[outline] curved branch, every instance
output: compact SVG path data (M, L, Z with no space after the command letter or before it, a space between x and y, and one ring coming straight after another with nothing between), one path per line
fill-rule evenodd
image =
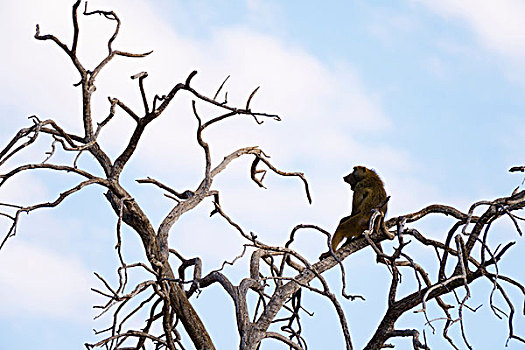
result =
M233 113L231 115L237 114L241 114L250 115L255 117L259 116L266 117L279 121L281 120L279 116L275 114L263 113L257 112L253 112L249 109L245 109L233 107L226 104L227 103L220 102L215 99L217 95L215 95L213 99L201 94L194 89L189 84L191 80L197 73L197 71L192 71L186 80L186 83L180 83L175 85L165 97L163 97L163 101L159 107L151 113L155 114L155 117L161 114L165 110L179 90L185 90L191 93L200 100L224 109L228 110ZM218 118L225 119L220 117Z
M74 52L72 51L63 43L56 37L50 34L42 35L40 33L40 27L37 23L36 28L35 39L44 41L47 40L51 40L65 52L70 58L76 68L77 68L83 80L87 72L78 59L76 55L76 51ZM74 18L76 18L76 9Z
M305 350L301 346L295 343L281 334L274 332L266 332L266 337L264 338L272 338L278 340L282 342L291 348L295 349L296 350Z
M405 218L407 223L414 222L420 219L429 214L434 213L438 213L453 217L460 220L466 220L468 217L468 215L450 206L444 205L433 204L426 207L417 212L397 217L395 217L385 221L385 225L389 228L395 225L398 221ZM472 220L478 219L480 218L473 216Z
M73 55L76 55L76 51L78 42L79 29L77 15L78 8L81 2L81 0L77 0L73 6L72 10L73 30L74 28L73 39L72 47L71 51Z
M141 184L148 183L155 185L164 190L172 194L178 198L178 199L183 200L187 199L193 196L194 194L191 190L187 190L181 193L164 184L157 180L148 177L145 179L137 179L136 182Z
M21 129L17 133L8 144L0 153L0 166L4 164L8 159L21 150L33 143L37 139L39 130L40 130L40 125L35 125L28 128ZM27 141L20 145L10 152L11 148L22 138L26 136L32 132L34 133Z
M10 158L18 152L35 142L38 137L40 132L51 134L54 136L63 137L71 147L77 147L72 139L74 136L68 134L51 119L41 121L34 115L28 118L33 120L35 124L27 128L20 129L3 150L0 151L0 166L6 162ZM32 133L34 134L25 142L12 150L11 150L22 138L27 136ZM43 128L47 125L51 125L54 129ZM77 137L77 141L83 142L83 139Z
M430 350L430 349L426 344L422 344L419 339L419 333L417 330L413 329L407 329L405 330L394 330L389 333L389 337L412 337L413 348L414 350L421 349L426 350Z
M35 169L48 169L52 170L61 171L71 172L82 176L88 179L100 181L102 183L107 184L106 180L104 180L93 175L88 172L69 166L51 164L43 163L37 164L29 164L18 167L3 175L0 175L0 186L2 186L8 179L17 174L23 171Z
M58 198L51 202L40 203L25 207L22 207L17 210L15 215L13 219L13 223L0 245L0 251L5 244L8 239L16 234L16 227L18 223L19 217L21 213L28 213L35 210L42 208L49 208L58 206L60 203L70 195L81 190L83 188L90 185L94 184L98 184L102 185L106 187L109 186L109 182L106 180L98 178L94 178L87 180L80 183L78 185L63 192L58 196Z
M275 167L265 158L260 154L257 154L257 159L261 160L264 163L274 172L282 176L293 176L298 177L303 181L307 198L310 204L312 203L312 200L310 192L308 183L304 175L304 173L300 172L285 172L280 170Z

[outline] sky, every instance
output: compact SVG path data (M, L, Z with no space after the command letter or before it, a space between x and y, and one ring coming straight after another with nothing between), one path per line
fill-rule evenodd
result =
M349 214L351 192L341 179L357 164L375 168L383 179L390 196L388 217L414 212L431 203L450 204L465 212L473 202L509 195L523 180L523 175L507 172L512 165L523 165L525 97L525 5L519 0L489 0L353 1L244 1L90 0L89 9L115 10L123 23L114 47L120 50L153 53L145 59L115 58L98 77L93 102L94 119L99 122L108 115L107 96L116 97L140 111L142 99L132 75L147 70L146 89L150 96L164 94L196 69L193 88L212 96L227 75L228 102L242 106L253 89L260 86L251 108L280 115L282 122L267 120L259 126L251 118L237 117L205 132L215 163L238 147L259 145L279 169L304 172L310 183L314 204L308 205L300 180L266 175L266 191L249 181L249 159L237 161L214 181L226 213L268 243L282 246L297 223L312 223L332 231L341 217ZM93 274L94 270L115 283L118 263L114 248L116 219L99 188L91 188L66 200L59 208L32 213L22 218L17 234L0 253L0 338L5 349L73 349L95 340L92 330L107 327L107 317L94 321L93 304L104 302L89 289L103 287ZM4 146L17 130L32 123L26 117L52 118L70 132L81 133L79 90L72 85L79 79L67 56L51 43L34 40L35 25L71 44L71 0L47 2L26 0L0 3L1 54L0 59L0 145ZM133 182L148 175L181 190L195 188L202 176L203 156L195 141L196 122L191 113L191 95L179 96L162 117L151 124L140 147L123 175L123 181L157 226L174 204L156 189ZM370 248L345 259L349 291L366 296L366 301L342 301L356 349L365 345L384 312L389 276L384 266L377 265ZM243 240L219 218L208 218L212 203L203 203L176 223L169 242L187 257L202 256L204 272L214 269L241 253ZM231 300L218 286L206 290L193 302L220 350L237 348L238 340ZM465 316L469 340L476 349L504 347L507 333L506 322L493 316L487 303L491 285L476 281L470 304L482 308ZM73 176L36 172L15 178L0 189L0 201L27 204L50 199L79 180ZM303 301L314 317L303 316L304 330L311 349L343 348L342 335L330 303L310 294ZM98 16L80 17L79 57L90 68L103 57L114 25ZM494 228L495 240L517 240L502 266L512 277L525 281L521 258L525 244L504 219ZM101 134L99 141L113 158L120 153L133 125L120 113ZM325 238L305 230L294 247L313 262L325 248ZM434 336L421 314L411 314L399 321L399 326L425 330L431 348L446 348L438 331ZM51 146L47 138L0 169L2 173L23 161L42 161ZM442 239L452 221L441 218L414 224L421 232ZM124 229L126 262L145 259L140 243L134 233ZM249 272L246 258L225 271L237 282ZM340 273L334 269L326 274L334 292L340 290ZM426 250L414 246L413 256L432 266ZM82 156L79 165L100 173L89 157ZM407 272L403 291L407 293L416 286ZM265 340L262 349L285 349L281 344ZM52 161L71 163L71 156L56 153ZM524 299L514 290L510 295L519 307ZM408 339L391 341L401 348L409 348ZM525 329L524 316L518 317L515 330ZM202 115L213 116L216 110L200 106ZM511 340L509 350L524 346ZM458 344L462 344L458 331L453 332ZM10 223L0 220L3 232Z

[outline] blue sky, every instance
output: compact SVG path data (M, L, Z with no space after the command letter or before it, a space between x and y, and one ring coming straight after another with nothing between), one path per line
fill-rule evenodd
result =
M284 120L280 123L269 121L260 126L247 119L232 120L206 134L216 161L236 147L259 144L281 169L304 171L311 184L314 204L308 205L299 182L267 175L268 190L261 190L248 181L248 162L239 161L216 181L225 208L232 217L269 243L282 244L296 223L314 223L330 230L349 209L350 191L340 179L357 163L374 167L384 179L390 196L389 216L412 212L430 203L445 203L466 211L472 202L510 194L523 181L523 175L507 173L510 166L523 164L525 98L525 25L525 6L518 0L491 1L335 1L323 4L312 1L91 1L89 8L115 9L123 23L115 48L137 52L155 50L151 56L143 60L117 59L99 76L93 109L98 122L107 115L107 96L115 96L138 108L141 102L132 74L149 71L146 87L150 94L162 94L196 68L195 87L211 95L229 74L229 101L242 105L253 88L262 85L251 106L260 110L278 113ZM80 348L84 341L93 341L91 328L104 328L108 319L92 322L91 304L101 301L88 288L99 287L92 271L114 280L117 261L113 250L115 219L100 190L94 188L67 200L62 207L25 216L18 233L0 254L0 338L6 349L36 348L41 349ZM79 79L63 53L50 43L33 40L35 24L39 23L43 33L52 33L70 43L70 1L0 3L2 39L0 102L0 144L4 144L18 129L27 125L29 115L55 119L71 131L80 131L78 91L71 86ZM156 190L133 183L135 178L152 176L182 190L197 185L202 168L202 156L193 139L195 127L188 96L181 96L162 119L153 124L123 179L157 224L172 204ZM350 291L366 295L367 302L343 302L357 349L364 345L383 313L388 273L367 250L345 260ZM202 255L206 271L239 254L241 239L218 218L208 219L209 202L180 220L172 234L171 243L187 256ZM237 338L230 300L216 286L205 291L195 302L219 349L237 348ZM506 338L506 324L491 315L487 303L490 285L477 283L471 305L484 305L477 313L466 316L471 342L478 348L502 348ZM36 200L48 200L75 182L75 177L55 178L48 173L33 173L0 188L0 200L28 204ZM305 301L314 318L303 318L311 349L342 348L341 335L329 304L311 295ZM105 54L105 42L113 25L94 17L81 20L80 57L92 65ZM496 227L497 238L518 240L505 265L511 276L525 281L524 269L519 268L525 245L506 221ZM122 114L101 136L100 142L115 156L132 125ZM306 232L295 248L313 261L324 248L324 239ZM400 326L425 329L432 348L444 348L438 334L433 337L421 314L400 320ZM416 227L427 234L442 238L451 221L441 219L424 221ZM125 231L127 262L144 258L141 248L133 232ZM43 141L17 161L41 161L51 142ZM247 273L247 261L226 271L237 281ZM338 270L327 273L334 291L340 290ZM414 249L413 254L427 263L424 250ZM262 349L282 349L269 340ZM523 302L518 293L510 293L518 306ZM407 273L406 290L415 287ZM85 156L80 164L95 169ZM520 349L520 343L509 342L509 349ZM56 155L55 161L71 161L66 156ZM407 340L398 340L399 348L407 348ZM522 316L515 329L525 329ZM206 309L211 305L220 308L211 313Z

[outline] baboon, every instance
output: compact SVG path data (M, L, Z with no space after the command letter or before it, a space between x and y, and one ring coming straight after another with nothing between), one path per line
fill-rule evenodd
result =
M343 180L348 183L353 191L352 209L351 215L341 219L332 239L331 246L334 252L344 237L347 238L347 242L352 238L358 236L369 227L369 222L373 213L373 209L378 209L385 216L387 209L387 197L383 182L374 170L369 169L363 166L355 166L353 172L344 177ZM323 258L331 254L327 252L320 256ZM383 225L383 218L381 218L380 225Z

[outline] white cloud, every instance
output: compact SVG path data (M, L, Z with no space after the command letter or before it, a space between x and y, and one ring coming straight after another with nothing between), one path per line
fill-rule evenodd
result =
M15 176L6 181L6 183L1 187L0 194L0 202L7 203L13 203L19 205L26 205L29 203L34 203L38 200L48 197L48 189L44 183L39 178L33 174L28 174L24 176Z
M89 273L79 261L54 254L37 246L26 244L19 238L9 240L8 245L0 252L0 298L3 302L2 314L13 316L17 314L48 316L56 318L79 320L86 320L81 315L85 315L91 307L91 300L89 300L90 288L88 282Z
M467 23L467 24L477 36L482 45L514 61L521 60L525 57L525 27L523 24L523 18L525 18L525 2L518 0L502 0L498 1L482 0L468 0L464 1L444 0L417 0L444 16L459 18Z
M95 119L100 120L108 114L107 96L117 96L138 111L142 110L136 82L128 79L130 75L146 69L150 74L146 86L150 94L165 93L176 83L184 80L190 70L197 69L200 73L194 80L194 85L211 96L226 74L232 74L227 86L230 102L242 105L253 88L261 84L261 89L253 101L253 106L282 115L285 121L268 135L254 125L241 133L234 129L236 143L262 144L262 133L269 144L286 135L292 154L298 150L293 145L302 148L316 143L304 140L304 130L322 128L323 133L338 138L351 139L354 133L361 130L373 130L390 124L381 110L379 97L370 94L349 66L328 67L302 50L278 39L243 28L229 28L220 30L207 42L185 39L158 18L144 2L134 1L123 6L119 1L112 4L123 21L120 35L114 46L125 50L140 51L155 50L151 57L144 59L116 58L99 77L93 108ZM52 33L70 44L69 15L60 10L52 17L39 6L28 6L29 15L18 25L7 17L4 25L16 33L15 48L2 66L10 68L4 72L12 98L26 100L28 110L50 114L68 127L75 126L76 131L81 132L79 122L74 117L80 111L78 90L70 87L77 79L74 69L70 68L67 57L50 42L37 42L30 37L34 34L33 23L41 22L42 33ZM187 135L193 136L195 124L187 101L175 105L157 122L154 139L146 143L143 154L149 159L154 152L159 156L184 147ZM97 55L101 58L105 53L105 41L112 29L103 18L80 16L81 34L79 46L80 54L90 53L90 61ZM104 142L112 139L113 147L120 139L107 136L116 132L125 137L131 132L132 122L124 115L119 115L101 137ZM227 135L219 135L225 150L233 146L233 139ZM4 13L22 13L22 5L15 4ZM21 53L34 52L34 56L25 54L22 60ZM90 2L89 6L95 9L97 2ZM46 15L36 19L42 11ZM60 28L52 25L56 23L61 23ZM194 157L195 153L182 160ZM345 125L343 130L338 123Z

